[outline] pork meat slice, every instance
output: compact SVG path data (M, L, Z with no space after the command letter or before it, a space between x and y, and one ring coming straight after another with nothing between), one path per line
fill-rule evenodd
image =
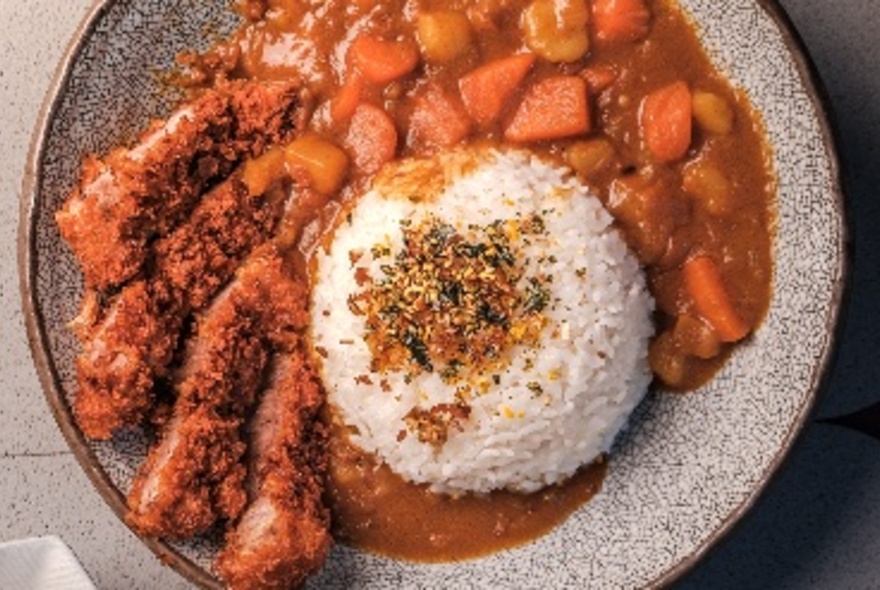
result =
M290 83L265 83L236 81L221 84L181 107L166 121L153 123L132 149L117 149L102 160L93 157L86 160L80 184L55 216L62 236L67 241L82 270L87 288L103 291L112 290L135 276L148 258L149 244L154 237L164 235L183 221L208 189L226 177L244 158L259 155L272 145L289 139L304 116L298 87Z
M78 387L74 407L77 422L86 437L107 440L120 427L140 424L154 405L156 380L166 377L180 339L180 333L187 317L204 307L229 279L246 255L271 237L283 216L289 193L287 182L279 179L261 194L254 194L243 180L243 171L239 170L204 197L188 221L155 244L154 268L146 277L127 284L100 315L100 319L83 319L78 328L84 348L77 360ZM94 303L89 303L88 316L97 316Z
M324 399L321 387L303 352L277 354L272 363L271 378L250 425L250 471L248 476L250 501L239 522L227 536L227 543L214 566L232 590L280 590L302 586L307 577L321 569L332 544L329 513L322 500L326 470L326 432L318 417Z
M246 450L242 426L252 410L265 376L267 361L273 350L286 350L296 345L308 321L306 287L291 279L282 256L272 244L267 244L252 255L238 271L234 280L209 307L199 322L194 336L187 346L186 359L175 381L177 396L171 418L138 474L128 497L128 522L143 534L168 538L186 538L208 530L217 522L235 520L246 504L246 466L242 460Z

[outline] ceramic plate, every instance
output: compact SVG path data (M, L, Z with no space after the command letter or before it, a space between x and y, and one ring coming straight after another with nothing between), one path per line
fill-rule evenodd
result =
M603 491L553 532L531 544L482 559L447 565L419 565L385 559L337 546L323 572L309 583L313 588L531 588L564 587L629 588L664 585L676 579L718 542L754 503L809 416L831 359L847 268L846 228L834 145L810 64L779 6L753 0L682 0L715 64L749 95L765 124L779 184L772 305L764 324L747 345L740 347L720 375L695 396L649 395L616 445ZM58 234L52 216L76 182L83 154L104 152L132 137L150 118L165 115L177 97L159 93L158 76L182 49L209 46L212 35L231 31L238 23L223 0L117 0L97 3L61 65L36 132L23 194L21 241L22 290L33 351L47 397L63 432L93 483L118 515L124 512L123 496L146 449L146 441L134 435L108 443L87 443L73 422L68 402L73 388L77 343L64 324L75 315L81 291L80 274ZM146 539L150 547L191 580L206 587L218 586L208 569L217 545L210 539L172 545Z

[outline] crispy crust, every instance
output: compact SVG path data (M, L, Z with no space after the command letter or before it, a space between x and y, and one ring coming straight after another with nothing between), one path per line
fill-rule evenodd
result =
M186 218L206 190L224 178L246 157L260 155L269 145L289 139L302 115L298 86L291 84L265 84L250 82L230 82L209 90L193 101L182 106L167 121L154 123L142 136L134 148L115 150L102 161L92 157L84 163L81 183L56 215L58 227L81 266L87 287L103 291L112 290L137 275L149 255L149 241L170 231Z
M187 357L175 384L178 395L171 419L135 479L128 501L129 507L128 522L144 534L172 538L185 538L206 531L219 520L233 520L239 515L246 502L243 423L255 402L270 351L294 346L308 319L306 288L289 278L281 254L270 244L261 248L239 270L233 283L213 303L199 323L195 337L188 344Z
M326 470L326 431L317 418L323 402L323 394L316 375L309 366L302 351L277 356L274 362L272 381L263 396L251 427L250 445L252 457L250 480L253 498L235 529L228 534L226 546L217 559L215 567L232 590L267 590L300 587L309 575L318 572L327 557L332 541L329 531L329 513L321 500Z
M194 311L202 309L233 274L236 267L248 252L268 239L277 226L283 214L287 193L286 183L276 183L262 195L251 195L238 172L206 196L188 221L155 245L155 259L148 280L139 280L125 286L98 323L88 326L96 314L93 304L87 304L85 316L78 324L78 330L84 342L84 350L77 360L78 388L74 406L77 421L85 435L94 439L108 439L120 427L140 424L154 404L156 379L166 377L179 342L179 334L187 317Z
M153 122L133 148L116 150L103 159L88 157L83 165L81 182L55 218L82 269L87 289L80 314L70 325L84 345L77 362L79 387L74 402L75 416L86 437L108 440L121 427L140 425L162 405L161 435L136 476L128 498L127 522L144 535L183 539L205 532L219 522L235 523L249 505L216 566L233 588L288 588L300 585L323 565L332 543L329 510L321 503L326 467L326 433L318 417L324 394L304 355L301 335L308 321L306 286L293 279L282 254L269 241L283 216L289 190L288 181L277 181L261 195L251 194L242 162L258 156L273 145L288 141L305 116L297 85L222 81L164 121ZM245 425L269 372L271 379L257 415L264 427L251 430L251 464L245 461L248 445ZM181 348L190 317L211 305L196 321L195 335ZM245 9L266 10L263 2L244 2ZM157 401L157 393L169 394L173 407ZM235 273L233 284L217 294Z

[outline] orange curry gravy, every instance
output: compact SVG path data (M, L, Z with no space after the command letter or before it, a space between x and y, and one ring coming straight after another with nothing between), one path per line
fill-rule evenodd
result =
M424 562L453 561L476 557L528 542L550 531L600 490L607 466L603 459L585 467L561 485L551 486L532 494L498 491L485 495L467 495L457 498L430 492L426 486L409 484L384 464L377 464L373 456L362 451L347 442L344 433L336 432L331 445L329 500L333 515L333 532L338 540L359 548L391 557Z
M590 125L589 132L517 144L568 166L599 195L644 267L657 305L656 334L650 346L650 362L659 383L674 391L691 391L706 382L721 367L734 346L758 326L769 306L772 268L771 251L774 184L760 122L743 94L735 91L712 67L687 19L667 0L633 0L617 4L646 6L650 13L649 27L635 40L601 40L596 29L596 7L616 4L607 0L330 0L316 3L299 0L242 0L241 11L249 20L238 32L206 54L184 56L185 81L197 87L221 78L300 79L314 101L307 132L349 154L342 185L328 194L310 197L305 177L303 214L328 219L368 181L373 172L359 162L347 120L334 120L333 105L350 81L349 49L360 34L419 48L418 66L389 82L364 84L357 100L383 110L398 131L392 157L418 156L466 143L508 145L503 136L528 88L555 76L578 76L586 80ZM525 496L508 493L454 499L437 496L406 482L337 437L332 446L330 493L339 537L350 543L379 553L425 561L467 558L522 543L548 532L600 488L605 464L587 468L563 485ZM573 62L557 63L539 57L493 122L471 125L447 143L419 132L413 114L424 93L440 92L460 108L459 79L489 62L531 50L522 24L525 12L542 3L562 13L579 4L593 10L588 19L589 50ZM693 131L685 154L665 161L652 151L643 128L648 96L678 82L693 94ZM446 60L427 59L417 31L418 14L440 10L456 13L470 31L465 48ZM727 317L712 317L698 302L685 270L693 259L711 260L729 303Z

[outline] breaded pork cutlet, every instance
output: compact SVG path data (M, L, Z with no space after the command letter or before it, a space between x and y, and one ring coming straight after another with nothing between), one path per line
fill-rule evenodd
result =
M102 160L91 158L85 162L80 185L55 216L62 236L70 246L82 270L87 287L101 291L112 290L135 276L147 259L151 240L168 232L182 222L207 190L227 176L245 158L259 155L271 145L289 139L303 116L298 85L286 83L270 84L237 81L224 83L182 106L167 121L154 123L132 149L117 149Z
M280 178L259 194L253 191L244 180L244 170L239 170L206 195L188 220L154 245L154 257L146 277L127 284L103 312L95 305L81 313L76 329L83 343L83 351L77 359L78 387L74 407L77 422L85 435L94 439L108 439L120 427L140 424L154 404L156 379L166 377L180 340L180 333L187 317L207 305L216 293L233 275L236 268L251 250L267 241L282 219L289 192L288 182Z
M271 243L254 253L237 272L234 280L209 307L199 321L195 335L187 345L186 358L175 384L177 395L171 418L135 479L128 500L128 522L143 534L169 538L186 538L207 530L219 520L230 521L238 517L246 502L245 480L247 469L243 460L246 449L243 425L254 404L264 379L268 359L274 350L288 350L295 346L308 321L306 287L290 278L281 255Z
M307 577L321 569L333 542L329 532L329 514L321 499L326 469L326 432L317 417L324 399L317 377L308 365L304 352L297 350L277 355L272 363L270 380L249 428L250 467L248 477L249 504L235 528L227 536L227 542L214 567L232 590L281 590L300 587Z

